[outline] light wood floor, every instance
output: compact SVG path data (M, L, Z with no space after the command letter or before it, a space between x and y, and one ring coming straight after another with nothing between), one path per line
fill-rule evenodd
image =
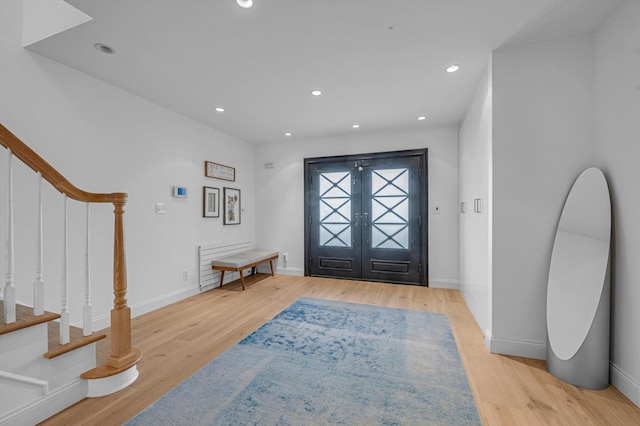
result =
M491 354L486 349L483 335L458 291L420 287L278 275L274 278L260 274L247 278L247 291L242 291L238 281L133 319L133 345L145 352L139 366L140 376L133 385L115 394L100 398L88 398L46 421L46 425L120 425L143 409L302 296L313 297L448 314L483 425L640 425L640 410L613 387L600 391L583 390L559 381L547 372L543 361ZM108 340L100 342L101 348L108 348Z

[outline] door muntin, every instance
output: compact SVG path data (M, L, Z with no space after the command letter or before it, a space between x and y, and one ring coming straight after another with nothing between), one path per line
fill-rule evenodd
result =
M318 221L319 229L319 238L318 242L319 246L328 247L352 247L352 197L351 171L340 171L338 172L318 172L319 188L319 217Z
M371 216L370 221L371 231L370 248L409 249L409 168L400 168L398 169L372 169L369 175L371 182Z

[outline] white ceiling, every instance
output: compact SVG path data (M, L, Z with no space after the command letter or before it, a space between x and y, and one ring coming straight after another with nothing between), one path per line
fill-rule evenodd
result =
M28 48L247 142L258 143L298 140L362 132L394 131L458 124L481 77L486 70L491 52L497 48L584 34L597 30L621 5L621 0L255 0L252 9L242 9L232 0L66 0L93 20L32 45ZM92 45L103 42L117 50L115 55L100 53ZM449 74L444 69L453 62L462 65L458 73ZM309 92L318 87L324 95L315 98ZM225 113L215 113L215 106L224 106ZM427 120L417 121L419 115L427 115ZM351 127L355 122L362 126L356 130Z

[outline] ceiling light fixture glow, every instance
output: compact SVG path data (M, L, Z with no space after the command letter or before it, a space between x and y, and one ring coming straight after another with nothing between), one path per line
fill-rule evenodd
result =
M360 125L358 124L354 124L353 123L352 128L356 129L360 127Z
M421 116L417 117L417 119L421 121L426 119L426 116Z
M289 132L287 132L283 135L287 136L291 136L293 134Z
M452 73L457 71L460 69L460 65L454 64L452 64L446 68L446 70L448 73Z
M112 47L102 43L95 43L94 46L97 50L103 53L108 54L115 54L115 50Z
M320 90L316 89L311 91L311 94L315 96L319 96L323 93Z
M216 107L215 110L217 112L224 112L225 110L224 108L220 107Z
M246 9L252 7L253 5L253 0L236 0L236 3L241 7Z

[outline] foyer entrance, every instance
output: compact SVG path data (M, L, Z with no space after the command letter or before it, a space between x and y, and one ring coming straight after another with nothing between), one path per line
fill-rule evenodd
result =
M427 245L427 149L370 154L305 159L305 275L424 285L428 284Z

